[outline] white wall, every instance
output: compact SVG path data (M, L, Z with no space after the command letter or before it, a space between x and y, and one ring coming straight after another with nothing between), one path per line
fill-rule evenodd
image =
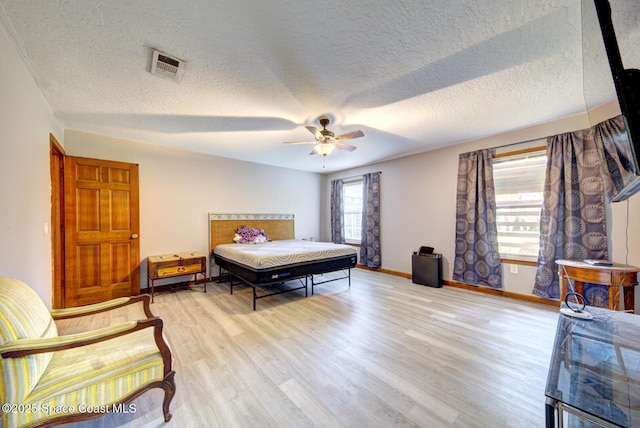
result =
M422 245L435 246L435 252L443 254L443 279L452 279L454 255L455 225L455 201L458 161L459 154L473 150L496 147L541 138L565 132L591 127L588 115L582 115L474 141L453 147L440 149L359 168L326 175L323 187L322 239L330 239L329 201L331 180L381 170L381 233L382 269L411 274L411 254ZM625 262L626 203L617 203L609 207L610 258L618 262ZM518 273L510 273L510 265L503 265L503 276L504 290L521 294L531 295L535 274L535 267L518 265ZM629 249L628 264L640 266L640 223L630 222L628 231L629 239ZM590 120L604 120L619 114L617 107L607 106ZM637 217L640 210L640 195L635 195L629 202L630 218Z
M12 40L0 24L0 56L1 60L0 91L0 129L2 133L0 144L0 276L19 278L32 286L48 306L52 304L51 245L50 235L45 235L45 225L49 225L51 214L50 170L49 161L49 133L53 134L60 143L64 144L62 127L55 117L17 52Z
M193 153L160 146L67 130L65 137L67 155L135 163L139 164L140 181L141 255L142 260L151 255L195 251L207 254L209 245L208 214L213 212L218 213L294 213L296 238L319 238L320 192L322 179L320 175L213 156ZM146 287L146 262L141 264L141 286Z

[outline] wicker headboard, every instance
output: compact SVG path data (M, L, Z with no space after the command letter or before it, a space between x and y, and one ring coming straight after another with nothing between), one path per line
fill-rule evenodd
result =
M263 229L269 239L274 240L294 239L295 235L294 226L294 214L221 214L209 213L210 244L209 253L211 256L216 245L227 243L232 243L236 228L244 226Z

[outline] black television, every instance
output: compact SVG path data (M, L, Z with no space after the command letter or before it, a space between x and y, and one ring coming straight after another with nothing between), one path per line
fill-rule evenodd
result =
M611 6L608 0L585 0L586 2L593 1L595 5L595 9L613 82L615 88L615 92L626 127L630 146L629 151L634 168L634 173L620 190L610 198L612 202L624 201L640 191L640 166L638 156L640 156L640 69L625 69L623 63L613 23ZM638 16L630 18L637 22ZM639 0L630 0L632 4Z

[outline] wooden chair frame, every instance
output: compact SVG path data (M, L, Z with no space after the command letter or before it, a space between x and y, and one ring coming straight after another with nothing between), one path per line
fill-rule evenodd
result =
M50 311L54 320L59 320L97 314L137 303L142 303L146 319L128 323L123 323L116 333L109 327L109 333L99 334L100 330L90 331L91 339L82 339L83 333L75 334L70 337L60 336L53 338L34 341L29 339L15 341L5 348L0 354L4 358L20 357L34 354L58 351L85 346L123 336L147 328L154 328L154 339L162 357L164 368L163 380L150 383L133 392L115 405L122 405L130 402L148 390L161 387L164 391L163 409L164 421L167 422L171 419L170 404L176 392L175 378L175 372L172 368L172 354L163 337L163 322L161 318L153 316L150 307L150 295L144 294L127 298L115 299L109 302L95 304L77 308L62 309ZM66 423L90 419L104 415L102 413L75 413L54 418L36 423L32 427L46 427ZM46 342L56 342L50 344Z

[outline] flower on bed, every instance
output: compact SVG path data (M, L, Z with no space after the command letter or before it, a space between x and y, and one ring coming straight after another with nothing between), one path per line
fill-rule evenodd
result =
M234 238L234 242L246 244L247 243L258 243L267 242L268 238L264 230L257 228L249 228L244 225L241 227L236 229L236 233Z

